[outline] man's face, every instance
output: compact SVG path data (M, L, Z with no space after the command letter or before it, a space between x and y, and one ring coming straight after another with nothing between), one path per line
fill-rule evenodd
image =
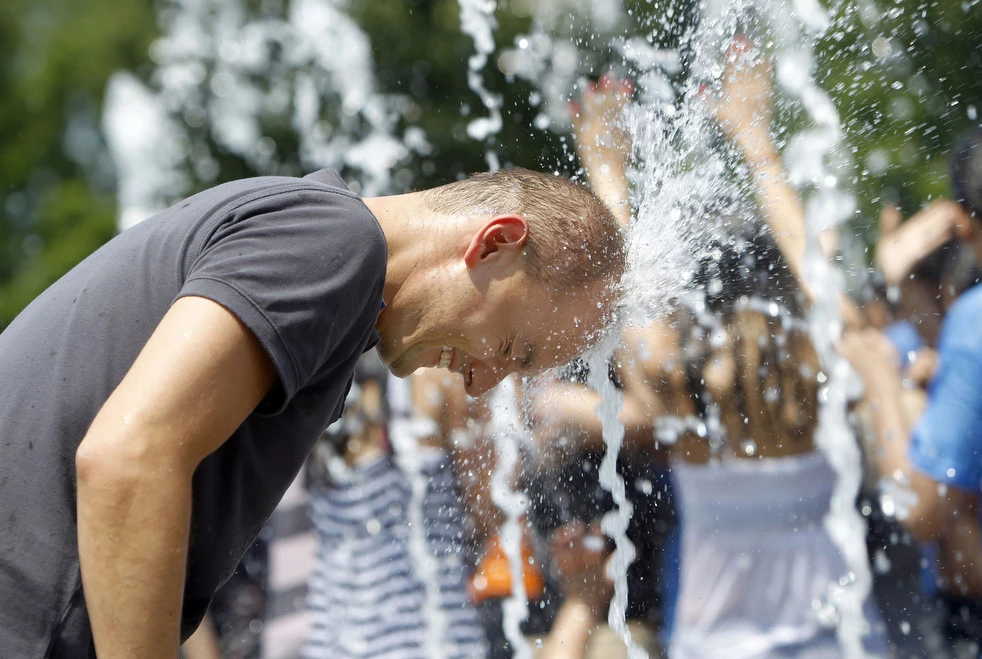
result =
M440 367L461 374L468 394L475 396L485 393L510 374L531 375L567 362L587 348L591 337L602 327L602 311L610 300L603 298L600 285L573 295L552 296L543 285L532 280L523 272L517 272L506 279L494 282L482 296L474 288L458 295L445 291L438 292L423 306L427 311L416 319L408 335L393 323L380 323L380 355L396 375L405 376L421 367Z

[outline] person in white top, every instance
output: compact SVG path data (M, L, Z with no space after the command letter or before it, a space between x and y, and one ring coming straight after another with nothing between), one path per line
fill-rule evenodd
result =
M622 419L627 426L627 441L652 441L642 433L645 415L656 417L655 439L666 445L678 496L682 534L680 590L669 654L672 659L828 658L841 656L828 594L848 568L822 525L836 477L815 445L819 363L800 318L808 296L797 280L801 270L800 209L793 190L763 186L757 194L766 229L745 218L728 218L735 234L719 240L717 257L702 264L696 288L705 293L693 312L683 307L672 318L627 331L618 359L625 397ZM580 155L592 186L619 216L630 212L626 159L630 150L627 138L610 127L628 97L608 82L585 96L574 123ZM553 391L536 409L566 419L559 431L567 440L575 428L581 441L600 441L599 422L588 413L587 391ZM759 81L758 72L740 72L731 59L723 101L717 115L725 127L739 107L749 107L743 95ZM876 609L865 607L871 631L865 639L868 656L885 656L885 639ZM748 159L760 157L767 167L769 158L744 148ZM755 105L751 111L768 115L769 108Z

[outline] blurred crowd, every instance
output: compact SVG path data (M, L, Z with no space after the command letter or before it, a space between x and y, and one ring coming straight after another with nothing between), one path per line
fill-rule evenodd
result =
M468 399L459 376L436 368L396 381L370 353L362 360L341 421L326 430L297 488L306 492L278 514L213 605L210 617L184 649L187 659L272 656L335 657L510 657L514 651L502 629L507 603L517 588L528 613L521 630L536 657L627 657L622 635L606 626L614 586L606 567L614 545L601 526L614 504L599 476L606 447L587 365L579 362L537 380L506 382L484 399ZM617 466L632 513L627 532L635 553L627 574L627 631L650 656L677 659L843 657L837 626L860 616L835 596L856 578L825 522L838 478L821 447L833 446L820 414L826 373L808 318L816 294L809 286L803 203L787 178L771 131L771 67L747 41L731 45L723 87L703 94L707 109L743 163L753 184L746 200L728 200L711 248L699 259L686 291L661 318L628 327L605 375L623 395L624 443ZM850 444L862 450L864 481L854 507L864 521L873 588L862 606L864 652L873 657L981 657L982 648L982 559L978 499L982 483L982 227L982 131L967 133L950 154L951 194L905 220L894 206L883 209L872 275L859 293L839 300L844 331L837 347L862 385L849 392ZM578 154L589 184L626 222L630 222L629 139L615 120L632 95L631 84L606 76L588 86L571 109ZM293 532L307 534L312 567L300 590L277 588L272 573ZM509 563L507 521L498 504L501 487L523 494L527 504L518 519L521 579ZM275 616L303 611L292 656L267 640ZM520 457L514 470L498 467L503 445L516 446ZM829 232L820 239L825 259L836 260L839 237Z

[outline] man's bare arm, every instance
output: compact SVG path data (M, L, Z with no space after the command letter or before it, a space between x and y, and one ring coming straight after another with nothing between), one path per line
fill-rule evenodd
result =
M131 657L177 657L191 506L191 478L199 462L222 444L262 400L276 378L272 363L252 333L232 313L206 298L180 298L166 314L123 380L101 408L76 453L79 554L83 584L96 649L100 659Z

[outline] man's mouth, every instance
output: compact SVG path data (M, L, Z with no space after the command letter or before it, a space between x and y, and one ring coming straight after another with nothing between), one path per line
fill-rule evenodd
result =
M455 357L455 349L448 346L444 346L441 351L437 367L458 372L463 376L464 380L465 388L469 388L473 380L473 368L469 366L466 359L462 359L457 368L453 368L453 364Z

